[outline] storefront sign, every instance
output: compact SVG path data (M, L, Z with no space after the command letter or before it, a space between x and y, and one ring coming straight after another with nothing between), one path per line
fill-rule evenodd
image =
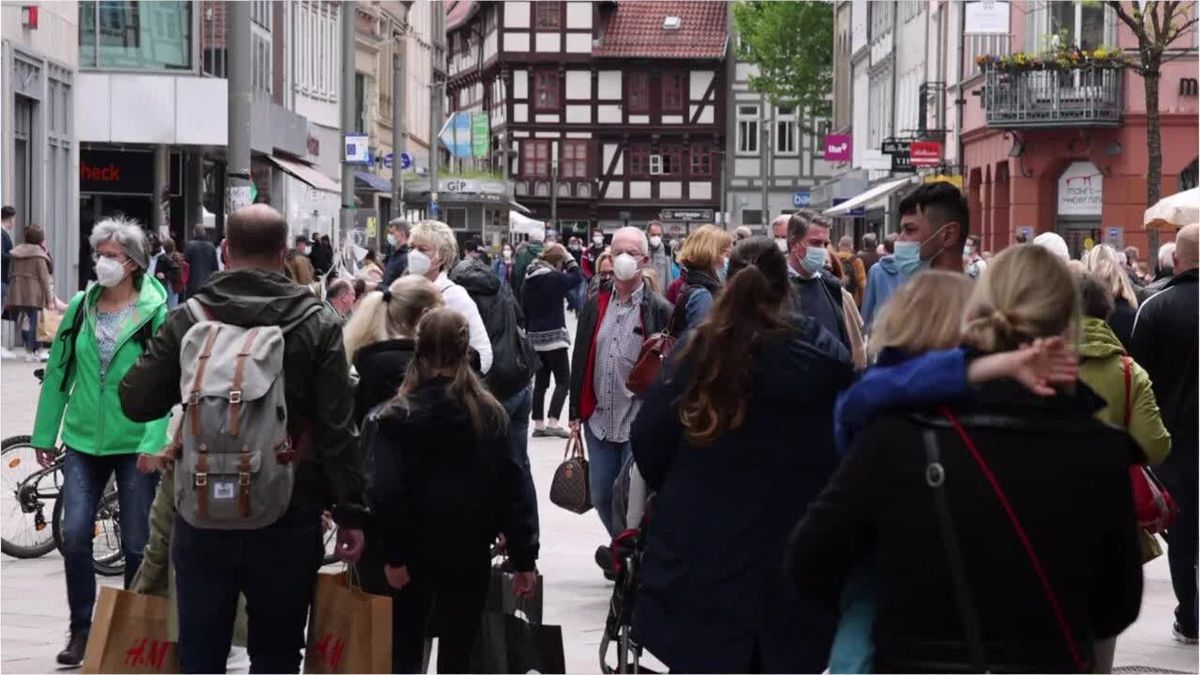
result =
M834 162L846 162L851 160L852 154L852 136L843 134L831 134L824 137L824 160Z
M126 151L82 148L80 152L79 190L81 194L91 193L137 195L152 195L156 193L154 182L154 154L150 151ZM176 196L180 195L181 177L181 154L170 153L170 195Z
M891 156L874 149L867 149L862 153L861 164L861 169L887 171L891 170L892 162Z
M344 157L343 162L349 164L370 164L369 136L362 134L346 134L344 137Z
M843 217L865 217L866 213L865 207L857 207L846 213ZM836 206L849 200L849 198L832 198L832 206L836 207Z
M997 0L984 0L965 3L965 28L964 33L968 35L1006 34L1010 32L1009 18L1010 14L1010 6L1008 2Z
M881 143L881 151L885 154L909 154L912 141L892 139L887 139Z
M799 208L804 208L810 206L811 202L811 192L807 191L801 191L793 193L793 206Z
M942 148L940 142L930 141L916 141L911 144L910 149L910 162L913 167L937 167L941 162L941 158Z
M1085 161L1078 161L1069 165L1058 180L1058 192L1057 213L1061 216L1100 216L1102 211L1103 197L1103 175L1093 163Z
M915 173L915 168L912 166L910 154L912 142L907 140L887 139L881 144L881 152L891 156L890 171L897 173Z
M665 221L712 221L714 213L712 209L665 209L660 212L660 218Z
M463 179L449 178L439 180L439 191L450 194L482 194L501 195L507 192L505 183L501 181L483 181L476 179Z
M483 112L472 112L471 117L472 155L476 158L487 157L490 143L490 132L489 117L487 113Z
M891 165L890 170L895 173L915 173L916 171L911 162L910 154L907 151L902 153L895 153L891 155Z

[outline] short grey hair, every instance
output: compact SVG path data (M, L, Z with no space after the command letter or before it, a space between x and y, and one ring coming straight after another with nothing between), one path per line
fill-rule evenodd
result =
M456 264L458 257L457 241L453 231L446 223L434 220L426 220L414 225L410 233L410 238L415 239L419 237L432 243L437 252L438 260L442 270L448 273Z
M613 240L615 243L616 238L623 235L632 236L636 236L640 250L643 255L649 255L649 245L648 238L644 230L633 226L619 228L613 235Z
M113 241L121 246L125 255L144 271L148 266L148 245L146 235L139 223L135 220L122 217L110 217L102 220L95 224L89 237L89 244L93 252L97 251L99 245L107 241Z
M1176 246L1175 242L1166 242L1159 247L1157 259L1160 270L1165 269L1173 269L1174 262L1173 257L1176 250Z
M406 219L402 218L393 218L387 225L388 230L398 230L408 237L410 233L410 225Z

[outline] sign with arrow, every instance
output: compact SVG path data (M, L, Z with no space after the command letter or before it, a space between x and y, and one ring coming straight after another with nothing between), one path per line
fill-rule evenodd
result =
M454 112L448 119L438 134L438 138L454 158L472 158L472 122L470 113L460 112Z

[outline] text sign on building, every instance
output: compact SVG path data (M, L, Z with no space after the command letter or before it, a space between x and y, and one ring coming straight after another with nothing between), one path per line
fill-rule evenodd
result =
M475 158L487 157L490 143L490 127L488 114L483 112L473 112L471 116L472 154Z
M712 221L714 213L712 209L665 209L660 212L660 219L667 221Z
M82 194L92 193L153 195L156 191L154 185L154 162L153 153L149 151L127 151L100 149L81 149L80 156L79 189ZM171 152L169 164L171 196L179 196L182 182L181 154Z
M885 154L908 154L911 146L911 141L906 140L889 139L882 141L881 148L881 152Z
M913 167L937 167L941 162L942 148L940 142L930 141L914 141L910 147L910 162Z
M849 210L843 217L864 217L866 214L866 210L865 205ZM836 206L849 200L849 198L841 197L841 198L832 198L832 206Z
M850 135L840 134L831 134L824 137L824 160L834 162L847 162L851 160L852 154L852 139Z
M811 203L811 191L799 191L794 193L793 194L793 206L799 208L809 207Z
M1103 175L1093 163L1085 161L1078 161L1069 165L1060 176L1058 182L1058 192L1057 213L1061 216L1101 216L1103 201Z
M967 35L1008 34L1010 30L1010 3L1000 0L982 0L965 3L964 32Z
M351 164L366 164L370 163L369 138L366 134L346 134L344 138L344 163Z

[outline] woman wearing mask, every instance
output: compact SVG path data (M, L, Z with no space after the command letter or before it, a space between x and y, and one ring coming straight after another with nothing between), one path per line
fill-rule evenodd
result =
M376 406L392 398L402 381L414 351L417 323L430 310L443 306L443 298L433 283L423 277L409 275L394 281L389 289L365 293L343 331L346 355L360 377L356 390L355 413L360 429L367 414Z
M843 346L809 317L794 317L786 259L769 238L757 237L745 241L732 252L727 282L711 309L647 395L632 430L632 453L649 489L657 491L653 524L648 533L633 621L634 637L674 672L820 672L827 661L834 617L802 607L779 565L788 530L800 517L836 467L830 420L837 391L850 383L853 375Z
M613 278L613 259L611 253L607 252L602 252L597 259L595 263L595 267L596 273L593 275L588 283L587 291L585 299L590 298L599 292L600 287L604 284L611 282Z
M596 230L592 234L589 246L584 252L582 256L581 268L584 278L590 282L595 275L599 272L599 259L606 252L605 237L602 231Z
M406 273L421 276L432 281L442 295L447 307L460 313L467 321L470 328L470 345L479 355L481 373L485 374L490 370L493 356L490 340L477 306L465 289L448 279L448 271L458 262L458 248L454 234L448 225L439 221L427 220L414 225L410 231Z
M146 424L132 422L124 415L118 395L118 384L144 351L146 343L167 317L166 295L161 285L146 278L147 241L138 223L119 218L103 220L95 225L90 236L98 282L72 298L53 344L39 401L32 444L38 449L40 463L50 466L60 433L66 449L62 495L64 502L63 553L71 620L68 646L57 658L61 665L79 665L91 626L96 584L91 551L97 503L108 480L115 474L120 500L120 521L127 587L139 568L148 535L148 519L157 481L156 474L141 474L137 468L137 455L156 453L167 444L167 418Z
M789 572L802 597L834 609L848 574L870 549L877 563L876 670L882 672L978 671L1093 672L1095 642L1116 636L1136 618L1141 602L1142 580L1128 469L1132 445L1127 435L1093 419L1104 403L1086 387L1064 386L1055 396L1041 397L1009 379L978 386L972 400L879 417L863 431L833 478L797 526L789 544ZM964 344L985 354L1013 350L1042 338L1069 338L1079 314L1078 294L1064 261L1038 246L1010 247L995 260L973 291L964 322Z
M677 313L682 312L682 321L676 321L676 334L681 335L688 330L697 327L708 313L721 286L733 248L733 239L729 233L712 225L704 225L691 234L685 241L678 261L684 270L680 278L686 280L674 301Z
M534 569L538 548L524 520L517 516L523 474L509 453L506 434L507 412L483 386L469 364L469 328L464 317L446 307L429 311L419 324L415 354L395 400L378 415L378 431L366 452L373 460L369 491L385 578L393 590L393 673L422 673L424 645L428 637L439 636L438 673L467 672L489 584L490 546L500 532L506 535L509 558L516 572L513 583L517 596L530 595L537 584Z
M501 256L496 259L493 264L493 270L497 277L503 285L511 287L511 280L514 263L513 254L513 249L511 243L505 243L502 248L501 252Z
M11 262L11 284L9 289L8 302L13 312L14 321L22 330L26 352L26 361L46 360L46 354L38 348L38 320L40 311L55 307L55 299L52 286L50 259L42 247L45 235L39 227L32 225L25 229L25 242L14 247L9 254Z
M560 245L548 245L540 257L529 266L522 290L522 304L525 314L527 335L540 359L541 366L536 375L532 402L533 437L556 436L567 439L571 434L559 424L560 415L570 387L569 362L570 335L567 329L563 306L568 294L580 284L582 277L578 266L568 251ZM552 373L556 384L548 411L549 427L543 422L546 418L545 397Z
M1137 314L1138 301L1136 291L1127 274L1122 263L1122 255L1106 243L1094 247L1083 259L1085 269L1106 285L1114 301L1112 313L1106 321L1125 349L1129 348L1133 328Z

